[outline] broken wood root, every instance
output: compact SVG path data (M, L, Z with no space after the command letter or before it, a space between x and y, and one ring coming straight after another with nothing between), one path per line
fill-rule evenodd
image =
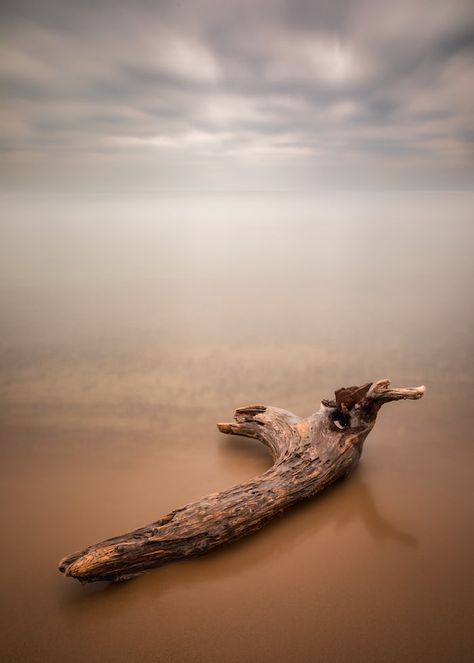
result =
M218 423L220 432L254 438L267 445L273 458L273 466L261 475L219 493L215 493L191 503L142 528L101 542L66 557L59 564L59 571L82 582L123 580L169 562L204 554L258 530L276 515L299 501L314 495L354 469L360 457L365 439L375 424L377 414L382 404L401 399L420 399L426 387L392 389L387 379L357 387L342 388L335 392L335 399L322 401L319 411L305 419L279 408L260 405L243 407L236 410L233 423Z

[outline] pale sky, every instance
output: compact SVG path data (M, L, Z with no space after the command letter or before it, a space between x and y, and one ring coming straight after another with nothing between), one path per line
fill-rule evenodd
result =
M1 4L0 109L1 180L3 188L92 189L262 190L339 189L472 189L474 169L474 3L468 0L362 0L354 2L295 0L195 0L167 2L88 0L11 0Z

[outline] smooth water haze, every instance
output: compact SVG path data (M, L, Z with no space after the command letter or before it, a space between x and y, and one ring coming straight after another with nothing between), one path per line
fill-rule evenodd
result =
M472 193L327 193L303 194L162 193L102 195L1 194L1 395L2 621L1 660L12 662L219 662L262 661L466 662L472 660L473 459L474 383L472 286L474 279ZM230 420L235 407L255 403L279 406L305 416L338 388L386 377L396 386L428 386L423 400L385 405L365 446L360 466L353 476L283 515L256 535L205 557L163 567L127 583L83 586L56 571L60 557L98 541L143 525L192 500L250 478L270 467L270 458L257 441L220 435L215 422Z

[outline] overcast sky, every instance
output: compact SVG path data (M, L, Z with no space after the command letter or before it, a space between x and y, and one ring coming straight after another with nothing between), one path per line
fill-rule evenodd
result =
M108 187L173 189L472 188L474 168L474 67L474 3L469 0L326 1L320 0L185 0L169 2L86 0L17 0L2 3L0 71L2 100L0 114L1 175L5 187Z

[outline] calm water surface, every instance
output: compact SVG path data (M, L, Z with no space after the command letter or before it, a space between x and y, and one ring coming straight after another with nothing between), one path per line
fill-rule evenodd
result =
M304 196L273 195L1 196L1 399L2 617L1 659L10 662L115 662L360 661L469 661L472 654L473 392L473 194L420 194ZM237 406L260 401L309 415L336 388L389 376L396 385L428 385L424 400L386 405L366 444L360 467L353 477L281 517L257 535L207 557L158 569L127 584L82 586L56 572L57 560L67 553L144 524L189 501L247 479L269 467L270 459L256 441L219 435L214 422L229 419Z

